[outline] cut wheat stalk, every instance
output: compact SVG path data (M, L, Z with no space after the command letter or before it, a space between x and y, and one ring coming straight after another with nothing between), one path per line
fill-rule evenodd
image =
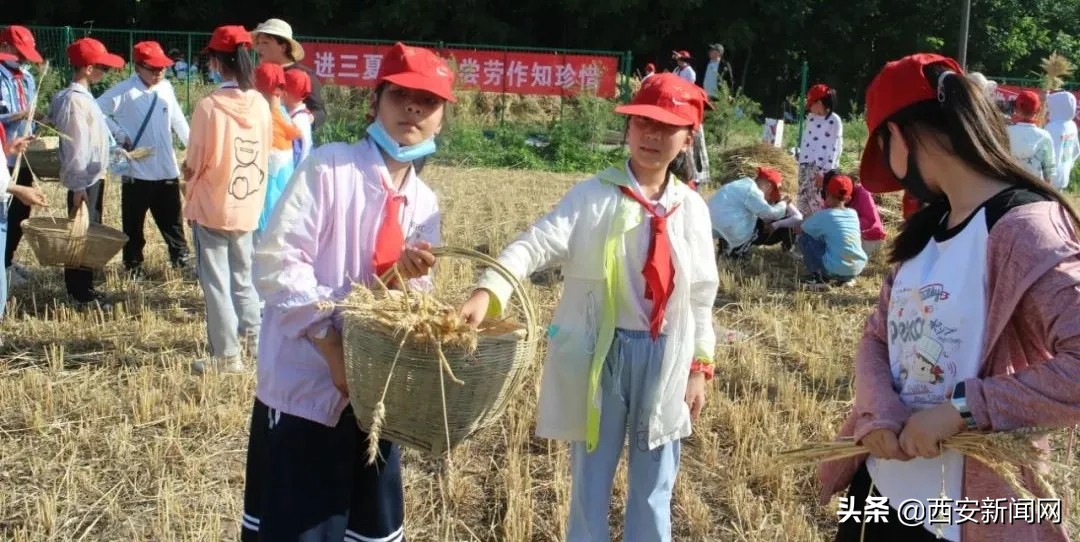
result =
M1015 492L1025 498L1036 498L1021 482L1020 467L1026 467L1032 470L1038 490L1043 494L1040 498L1057 498L1057 493L1039 469L1039 465L1048 465L1052 468L1066 471L1072 468L1062 463L1050 461L1047 453L1035 445L1032 439L1047 435L1054 430L1046 428L1027 428L1012 431L998 432L961 432L941 442L943 449L957 452L984 464L1004 479ZM835 441L811 444L797 449L781 452L774 457L775 463L782 467L796 467L860 456L869 453L868 448L856 443L850 437Z

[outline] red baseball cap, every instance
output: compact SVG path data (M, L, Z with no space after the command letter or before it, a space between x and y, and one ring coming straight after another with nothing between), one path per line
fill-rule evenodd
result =
M133 55L132 59L134 63L157 69L162 69L167 68L173 65L174 61L168 57L158 42L154 41L144 41L135 44L133 48Z
M807 98L806 107L808 107L828 96L831 90L826 84L816 84L809 89Z
M666 124L677 126L698 127L703 121L705 108L709 100L702 89L672 73L660 73L646 79L629 104L616 107L615 112L621 114L645 117Z
M837 174L830 178L826 186L826 192L835 197L842 199L846 199L850 198L853 192L853 182L850 177L842 174Z
M900 111L914 104L937 99L937 92L925 75L923 69L931 65L940 64L959 75L963 75L963 70L953 59L935 54L921 53L908 56L888 63L875 77L868 87L866 95L866 120L869 136L861 158L860 171L863 186L873 193L893 192L903 188L885 161L875 136L876 131L891 117Z
M67 47L67 55L70 63L73 67L78 68L95 65L116 69L122 68L125 64L124 59L116 54L109 53L104 44L93 38L85 37L75 41Z
M301 99L305 99L312 93L312 83L310 77L305 71L298 69L292 69L284 72L284 82L285 88L288 93Z
M23 26L11 25L0 31L0 42L9 44L15 48L26 60L35 63L39 63L43 62L43 58L36 48L36 43L32 32L27 28Z
M651 63L647 63L646 66L646 70L648 70L655 71L656 67L655 68L655 64Z
M1037 114L1041 106L1041 98L1035 91L1026 90L1019 93L1014 102L1014 110L1017 117L1027 119L1031 118Z
M783 178L782 173L774 168L766 167L759 167L756 174L758 179L763 179L768 181L778 189L782 187Z
M689 51L685 50L681 50L677 52L677 56L681 59L692 59L691 53Z
M250 34L243 26L235 25L227 25L218 27L214 30L209 43L203 52L214 51L225 53L234 53L239 47L251 47L253 43Z
M257 90L262 93L271 93L284 87L286 83L284 70L281 65L268 62L262 62L254 69L254 83Z
M428 49L408 46L398 41L382 58L377 78L377 83L388 82L402 87L429 92L449 102L456 102L453 94L454 74L445 60Z

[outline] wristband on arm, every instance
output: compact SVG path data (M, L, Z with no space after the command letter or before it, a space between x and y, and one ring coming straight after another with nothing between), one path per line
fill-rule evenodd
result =
M690 371L691 375L698 373L703 373L707 381L712 379L714 374L714 362L703 358L696 358L692 363Z

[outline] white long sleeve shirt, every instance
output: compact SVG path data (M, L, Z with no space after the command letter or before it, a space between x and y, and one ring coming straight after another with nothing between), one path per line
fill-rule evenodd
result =
M186 148L189 137L189 127L170 81L164 80L149 89L136 74L106 91L97 101L117 142L134 141L152 103L154 108L144 131L136 146L153 148L153 154L145 159L130 161L130 176L137 179L153 181L175 179L179 177L179 168L173 150L173 132ZM153 102L153 93L157 93L157 102Z
M59 147L60 171L60 180L67 189L75 192L84 191L105 178L110 162L111 137L103 114L88 88L78 83L73 82L66 88L61 90L54 95L50 103L49 118L58 131L68 137L60 139Z

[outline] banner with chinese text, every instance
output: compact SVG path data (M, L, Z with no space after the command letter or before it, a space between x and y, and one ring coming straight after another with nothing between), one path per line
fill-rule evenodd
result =
M571 96L583 92L610 99L617 95L618 57L506 51L455 49L443 49L438 53L457 64L456 87L461 89L527 95ZM348 86L373 87L382 58L390 45L347 44L307 42L302 44L305 51L304 63L312 67L322 82Z

